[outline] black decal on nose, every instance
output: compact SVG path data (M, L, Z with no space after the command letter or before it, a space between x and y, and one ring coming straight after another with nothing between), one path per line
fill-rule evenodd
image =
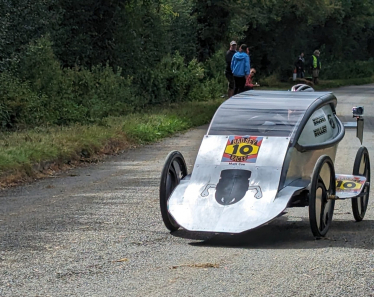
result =
M245 170L231 169L221 171L220 179L218 184L217 184L215 196L217 202L222 205L228 205L236 203L240 201L245 195L248 189L249 181L250 176L251 178L251 171Z

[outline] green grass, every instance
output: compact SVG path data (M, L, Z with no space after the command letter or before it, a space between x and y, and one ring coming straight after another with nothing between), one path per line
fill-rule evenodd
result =
M126 119L124 123L123 130L129 139L135 142L146 143L155 141L171 135L177 132L208 123L218 107L222 103L222 99L217 101L204 102L196 103L187 103L179 105L175 105L159 110L152 110L143 114Z
M320 80L319 84L315 86L316 91L317 90L322 90L326 89L342 87L343 86L356 85L360 85L374 83L374 77L368 77L366 78L359 78L330 80Z
M222 101L216 101L184 103L151 109L144 113L132 114L128 116L107 118L99 124L87 125L75 125L68 127L61 127L39 128L31 130L16 132L0 133L0 176L10 172L24 172L31 176L33 165L44 162L68 163L73 160L78 160L82 157L93 156L107 150L109 153L115 150L115 146L124 147L130 144L149 143L171 135L177 132L186 130L209 122L215 111Z
M368 77L364 78L341 79L331 80L326 80L320 79L318 84L312 87L317 91L322 91L327 89L336 88L344 86L355 85L360 85L374 83L374 77ZM294 85L301 82L295 82L290 79L289 82L282 82L278 81L272 76L265 79L264 83L260 82L262 86L258 89L265 90L288 90Z
M74 125L67 127L42 127L21 131L0 133L0 177L15 173L33 176L39 164L50 162L62 164L77 160L94 158L98 155L106 153L112 153L119 149L125 148L133 144L141 144L153 142L174 134L209 122L215 111L223 100L214 100L212 101L183 103L151 108L144 112L120 117L110 117L103 120L98 124L84 125ZM349 85L373 83L374 77L366 78L342 80L321 80L319 85L315 86L315 90L321 90ZM293 83L278 82L271 78L268 85L259 89L277 90L289 90Z

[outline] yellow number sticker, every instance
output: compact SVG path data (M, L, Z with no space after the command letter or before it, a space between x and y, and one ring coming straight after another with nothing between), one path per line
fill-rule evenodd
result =
M262 142L263 137L249 136L229 136L229 140L227 142L222 158L221 162L232 162L251 163L255 163L257 159L258 155Z

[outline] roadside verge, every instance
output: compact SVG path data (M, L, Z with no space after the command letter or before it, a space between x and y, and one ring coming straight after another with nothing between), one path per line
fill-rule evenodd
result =
M43 177L54 175L60 171L87 163L97 162L106 156L119 153L128 148L160 140L175 133L208 123L218 107L224 99L202 102L191 102L155 107L144 112L121 117L109 117L97 123L86 125L75 125L67 127L40 127L18 132L0 133L0 188L8 187Z

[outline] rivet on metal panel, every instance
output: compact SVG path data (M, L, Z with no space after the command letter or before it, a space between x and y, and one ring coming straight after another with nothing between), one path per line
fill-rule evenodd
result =
M199 167L199 165L195 166L198 167Z

